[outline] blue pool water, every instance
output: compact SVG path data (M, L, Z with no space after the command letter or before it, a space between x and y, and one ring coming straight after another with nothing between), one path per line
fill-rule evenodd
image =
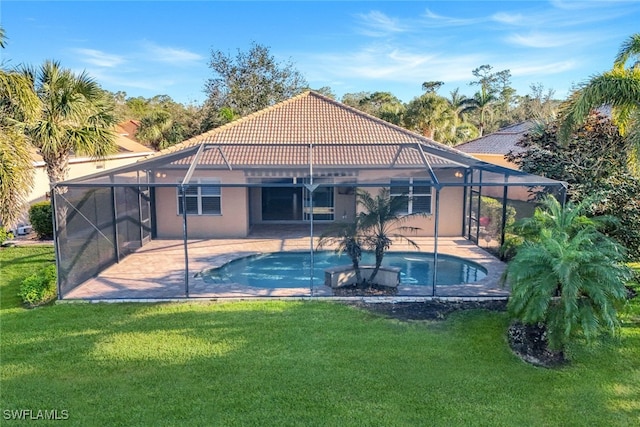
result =
M298 288L309 287L310 282L311 257L309 252L278 252L249 256L232 261L218 268L210 270L203 274L203 280L207 283L215 284L236 283L253 287L270 288ZM432 286L433 272L433 254L418 252L387 252L383 260L383 266L397 267L401 269L401 284L407 285ZM482 266L464 259L446 255L438 255L437 286L474 282L486 277L486 271ZM316 251L314 257L313 286L320 286L324 284L324 272L326 268L352 264L346 255L339 255L332 251ZM361 265L371 265L375 263L373 253L363 253Z

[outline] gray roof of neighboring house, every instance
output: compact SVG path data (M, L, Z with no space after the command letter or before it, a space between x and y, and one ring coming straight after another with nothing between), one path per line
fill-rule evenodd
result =
M505 127L495 132L459 145L455 146L456 149L469 154L487 154L506 155L509 151L518 152L524 151L523 149L515 144L534 126L534 122L530 121L526 121Z

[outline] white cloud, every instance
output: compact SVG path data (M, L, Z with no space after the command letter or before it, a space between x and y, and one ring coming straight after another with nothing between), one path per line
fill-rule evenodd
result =
M470 25L486 21L486 18L483 17L470 19L450 17L436 14L427 8L423 16L425 19L426 17L425 24L431 27L463 26Z
M576 68L577 66L576 62L572 60L565 60L567 61L562 61L547 63L522 63L513 65L509 68L513 76L535 76L559 74Z
M582 44L590 38L572 34L548 33L541 33L533 32L525 35L521 34L512 34L506 37L507 42L515 45L534 48L553 48L570 45Z
M141 44L145 52L145 56L150 60L178 65L185 65L188 63L198 62L204 58L202 55L183 49L165 46L160 46L154 43L145 41Z
M79 60L99 67L104 67L109 68L116 67L124 63L125 61L124 57L117 55L109 54L98 50L92 49L77 48L72 51L82 56Z
M504 12L500 12L491 16L492 20L500 23L511 24L517 24L523 22L524 18L521 14L512 14Z
M400 23L398 19L390 17L379 11L374 10L366 14L360 14L356 15L359 20L360 25L357 29L361 34L374 37L379 37L394 33L401 33L409 30L409 27Z

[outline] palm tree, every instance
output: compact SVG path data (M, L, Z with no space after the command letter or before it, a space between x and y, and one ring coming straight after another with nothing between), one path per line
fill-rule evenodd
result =
M634 34L623 43L616 57L612 70L595 76L572 93L561 109L563 117L559 133L561 141L568 141L572 132L585 122L589 112L604 105L611 105L615 123L619 128L620 134L628 138L636 148L629 161L633 164L635 159L636 170L640 165L640 42L640 34ZM629 67L625 68L626 63L632 58L636 58L636 62Z
M24 134L25 125L34 121L39 110L39 101L28 80L20 73L0 68L0 221L3 227L11 228L16 225L26 204L26 199L33 184L33 171L31 154L29 150L29 143ZM4 31L0 26L0 47L4 47Z
M497 99L494 93L490 91L483 85L480 90L475 93L469 104L471 108L467 109L467 111L477 112L477 127L479 131L479 136L483 136L485 130L491 121L493 112L493 107Z
M448 101L444 98L432 92L428 92L414 99L408 105L405 117L406 126L410 129L418 132L427 137L438 141L442 141L454 119L454 113L450 107Z
M406 237L406 233L415 233L420 228L401 225L411 218L419 216L427 216L427 213L406 213L407 201L407 196L391 196L389 188L382 188L374 198L368 191L357 191L357 202L363 209L358 216L362 245L374 251L375 257L375 267L368 281L373 283L381 265L385 252L391 247L394 238L405 241L418 250L418 245L412 240Z
M523 222L519 222L515 228L524 238L524 243L517 249L517 253L507 267L503 280L508 281L511 287L511 294L508 305L510 312L518 319L528 325L542 325L548 336L549 348L563 350L572 338L580 334L590 340L605 332L615 332L619 326L615 304L622 302L626 294L624 284L628 277L628 271L623 263L623 248L599 231L602 221L584 216L588 201L576 206L569 204L564 208L551 196L543 201L542 208L537 208L533 217Z
M349 257L352 263L353 268L356 275L356 285L363 283L359 264L362 256L362 228L360 222L360 217L356 216L354 221L350 222L343 222L334 224L331 228L321 235L318 244L318 249L328 245L337 245L335 251L339 254L346 253Z
M46 61L36 70L27 67L22 70L24 76L28 78L40 100L42 106L40 115L33 124L26 127L25 132L34 147L38 149L45 163L50 182L53 184L66 179L68 172L68 162L71 154L86 155L96 158L102 158L115 151L115 135L112 129L116 122L112 101L96 82L85 73L77 75L61 67L59 63L54 61Z

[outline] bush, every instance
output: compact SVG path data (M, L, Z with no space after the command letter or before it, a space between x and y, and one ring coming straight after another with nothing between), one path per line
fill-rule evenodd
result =
M2 245L6 242L5 241L12 239L14 237L12 233L4 228L2 227L0 227L0 245Z
M47 240L53 238L53 216L51 204L49 201L34 203L29 210L29 219L34 231L40 240Z
M18 295L24 303L31 307L33 307L45 304L56 298L57 294L56 277L57 277L55 265L50 265L42 270L26 278L21 284Z
M481 196L480 216L480 225L484 227L486 233L496 240L500 240L502 227L502 210L503 206L502 201L486 196ZM508 226L515 221L516 211L513 206L508 205L506 215L506 225Z

